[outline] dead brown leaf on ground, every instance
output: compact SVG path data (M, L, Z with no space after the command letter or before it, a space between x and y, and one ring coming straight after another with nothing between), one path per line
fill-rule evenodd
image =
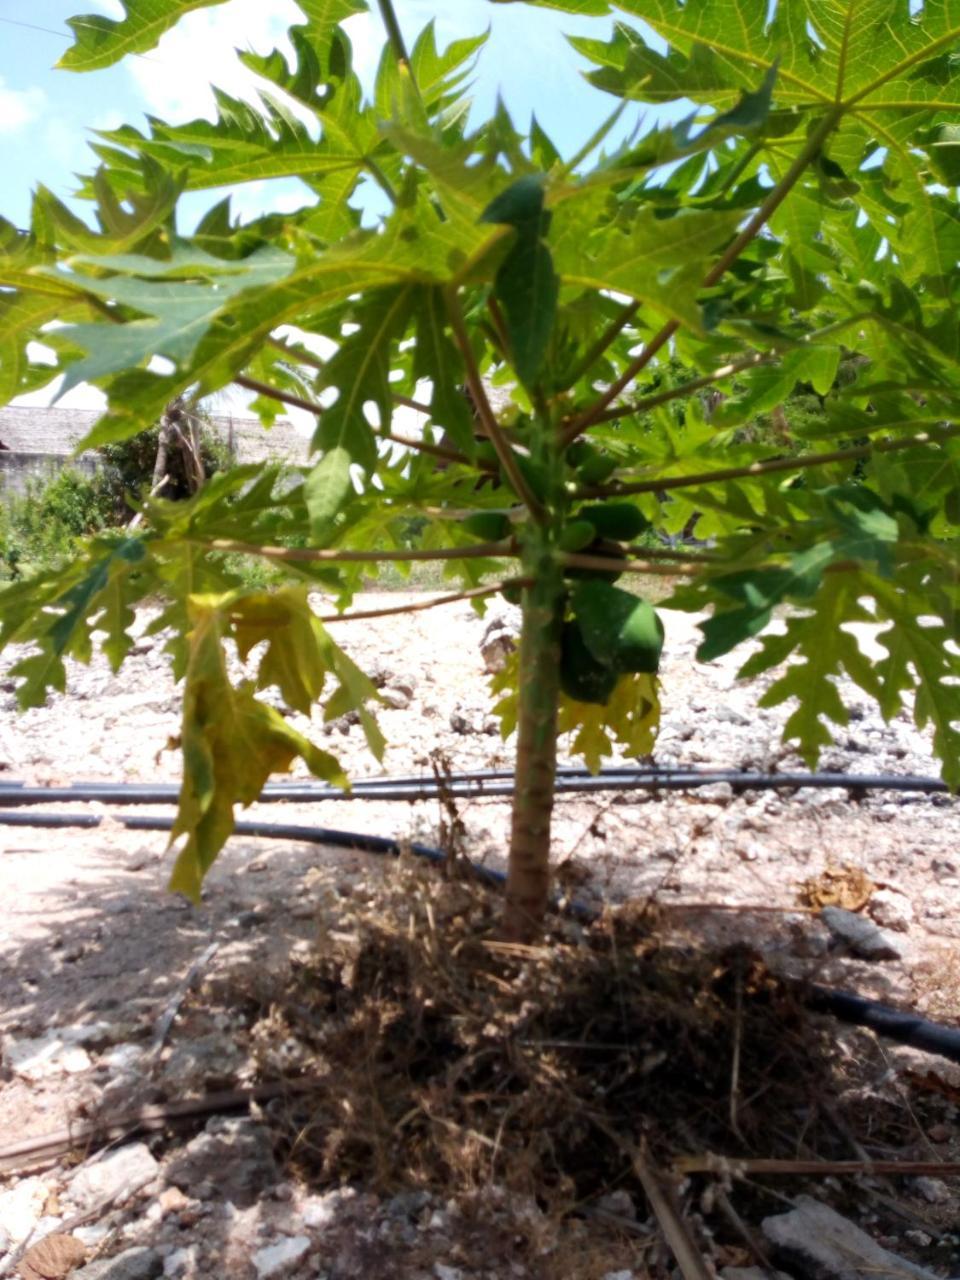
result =
M87 1254L85 1246L72 1235L57 1233L47 1236L27 1250L19 1265L20 1280L64 1280L74 1268L83 1263Z
M805 880L801 885L798 899L801 905L817 909L834 906L853 911L860 911L866 906L877 886L862 868L847 863L840 866L828 865L818 874Z

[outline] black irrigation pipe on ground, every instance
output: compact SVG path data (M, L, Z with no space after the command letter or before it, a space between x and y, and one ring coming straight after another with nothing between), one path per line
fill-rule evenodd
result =
M902 1044L944 1057L960 1064L960 1030L932 1022L918 1015L895 1010L876 1001L845 991L814 986L808 991L807 1004L816 1011L828 1013L844 1022L868 1027L877 1033Z
M853 993L813 985L806 992L806 1001L813 1010L831 1015L842 1021L867 1028L889 1039L960 1063L960 1031L884 1005ZM440 849L414 842L403 842L391 838L309 826L244 821L236 823L235 835L321 844L396 857L406 852L437 865L448 862L447 855ZM104 820L103 815L85 813L55 814L6 810L0 812L0 825L56 829L99 827ZM174 820L170 818L121 814L110 817L130 830L170 831ZM502 889L506 878L503 873L466 860L459 861L478 882ZM597 912L584 904L573 902L562 908L570 915L586 923L596 918Z
M950 790L939 778L904 775L861 775L838 772L804 773L765 773L730 770L639 766L610 768L591 776L585 769L560 769L556 782L557 795L619 791L665 792L697 789L723 783L730 785L735 795L746 791L814 789L842 789L857 797L877 789L901 793L944 794ZM309 803L358 800L405 801L427 800L442 795L458 799L511 796L515 790L512 771L480 771L452 775L440 781L427 777L409 777L355 780L348 791L322 784L308 782L267 784L260 796L260 803ZM166 804L176 802L180 790L176 784L78 783L63 787L33 787L17 781L0 782L0 800L7 805L19 806L64 802L97 802L105 804Z
M397 857L406 852L435 864L445 864L449 859L441 849L415 842L400 841L392 838L319 827L251 821L240 821L235 824L233 835L320 844ZM98 828L104 820L104 815L85 813L40 813L0 810L0 826L33 827L45 829ZM146 817L130 814L110 815L111 822L118 822L128 829L142 831L171 831L175 820L167 817ZM468 861L465 865L472 876L482 883L500 887L506 882L504 874Z

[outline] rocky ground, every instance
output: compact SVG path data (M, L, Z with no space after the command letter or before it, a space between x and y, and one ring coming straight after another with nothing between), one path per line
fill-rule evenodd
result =
M127 831L109 822L94 830L0 826L0 956L0 1034L3 1046L0 1123L2 1147L133 1107L248 1086L263 1077L250 1040L251 1017L226 995L240 984L257 991L261 1031L273 983L340 929L344 903L373 894L388 869L367 854L235 837L211 872L200 909L166 893L165 836ZM641 1197L612 1188L561 1227L536 1201L507 1197L493 1184L448 1201L439 1187L374 1190L360 1181L320 1191L279 1163L255 1107L253 1116L215 1115L175 1139L167 1131L113 1148L49 1159L33 1172L26 1157L0 1161L9 1175L0 1208L0 1274L132 1280L139 1276L336 1277L393 1275L444 1280L513 1275L615 1280L655 1273L661 1236ZM637 903L656 916L663 936L713 946L747 939L776 971L852 988L956 1025L960 1003L960 812L952 799L877 792L852 800L846 791L747 792L719 784L698 793L561 798L554 852L564 889L588 902ZM490 625L463 604L341 627L336 636L382 689L387 776L510 766L510 753L488 712L482 640ZM0 782L176 781L180 758L163 747L177 730L178 700L159 642L143 637L116 677L101 660L72 672L68 695L18 716L9 680L0 691ZM696 628L687 616L670 614L667 623L659 763L780 771L802 766L779 741L787 709L757 710L758 687L739 684L734 661L695 662ZM901 1216L871 1226L870 1212L856 1214L874 1244L943 1276L960 1274L949 1230L960 1212L956 1180L929 1177L894 1189ZM854 697L852 719L821 766L856 773L936 774L928 742L905 717L886 726L865 700ZM255 806L253 816L438 842L443 814L437 802ZM960 1156L954 1121L959 1082L943 1062L888 1050L889 1072L911 1070L941 1082L942 1114L915 1139L932 1163ZM807 1221L816 1210L795 1195L790 1206L769 1201L768 1217L800 1216L754 1232L761 1256L793 1259L793 1276L849 1274L800 1260L777 1236L794 1229L827 1240L836 1224ZM505 801L478 798L457 805L466 853L490 866L502 867L508 817ZM294 715L359 778L380 773L351 718L326 727ZM906 1273L868 1250L861 1268L879 1275ZM732 1267L758 1261L750 1250L716 1258ZM25 1251L47 1236L48 1257ZM291 1042L287 1067L301 1069ZM864 939L865 921L883 930Z

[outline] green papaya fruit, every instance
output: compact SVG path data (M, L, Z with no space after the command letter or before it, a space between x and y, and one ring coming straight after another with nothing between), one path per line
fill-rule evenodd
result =
M581 438L574 441L567 449L566 457L569 464L575 468L579 467L590 457L596 454L596 448L587 440Z
M637 507L628 502L611 501L600 504L585 506L578 512L578 517L592 523L600 536L620 541L631 541L650 528L650 524Z
M605 664L597 660L585 643L578 626L573 622L564 622L561 642L560 685L563 693L576 701L604 705L609 699L618 680L618 673Z
M511 528L511 523L508 517L501 512L491 511L480 511L472 514L463 519L462 526L466 531L483 541L499 541L509 536Z
M518 583L506 583L501 589L500 593L507 602L516 606L520 606L522 602L522 593L523 589Z
M595 485L602 484L608 480L617 467L616 459L607 454L598 453L587 459L577 470L578 477L584 485Z
M597 578L578 583L571 594L573 613L585 645L598 662L606 665L617 673L657 673L663 646L664 632L661 620L649 602Z
M546 470L542 464L525 455L516 453L514 455L517 467L526 482L538 500L543 502L547 501L548 480Z
M616 581L621 575L623 569L613 567L617 561L626 559L626 554L618 543L598 537L581 549L583 554L611 561L611 570L597 568L567 567L564 571L564 577L579 580L590 580L597 579L610 582Z
M575 469L580 482L586 484L599 484L607 480L617 466L616 460L603 452L590 442L585 440L578 440L569 446L566 456L568 461Z
M568 523L561 532L559 539L560 549L569 552L579 551L593 543L596 537L597 531L593 524L588 520L578 518Z

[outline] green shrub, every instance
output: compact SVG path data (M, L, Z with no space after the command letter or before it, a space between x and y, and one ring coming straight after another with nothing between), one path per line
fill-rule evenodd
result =
M29 480L24 493L7 498L0 506L0 578L14 578L68 558L75 550L79 539L113 524L113 504L98 475L89 476L69 468L61 471L49 481Z
M127 523L139 501L150 492L159 442L160 426L156 424L131 438L104 446L98 451L102 464L99 474L100 486L112 505L115 524ZM201 425L200 440L200 455L206 478L230 467L229 447ZM174 500L187 497L190 491L181 456L175 449L170 455L167 470L169 480L163 490L163 496Z
M29 479L25 493L0 499L0 580L15 578L63 561L75 552L79 538L109 528L127 525L140 500L150 491L161 429L158 424L127 440L104 446L98 452L100 465L92 476L67 467L49 480ZM229 447L210 433L201 429L200 454L206 477L229 467ZM179 451L171 451L168 469L169 481L164 490L164 497L176 499L188 496L189 490ZM268 580L270 571L259 566L242 576L257 580L246 585L259 585L259 577Z

